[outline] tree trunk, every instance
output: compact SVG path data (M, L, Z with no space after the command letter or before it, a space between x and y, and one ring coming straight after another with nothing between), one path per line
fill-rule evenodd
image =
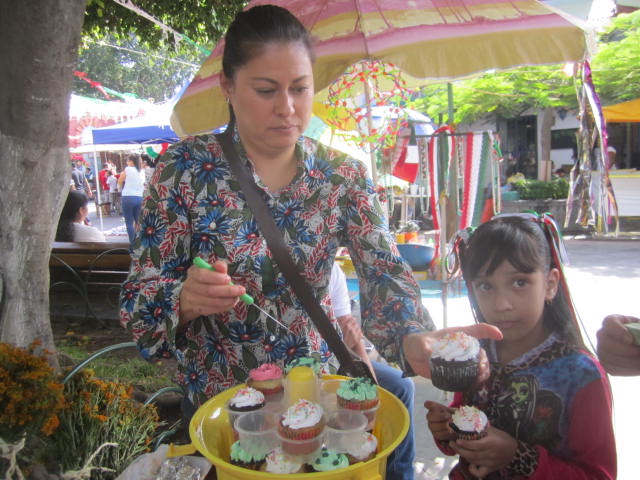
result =
M538 167L538 179L547 181L551 179L551 170L552 172L550 155L551 147L551 127L555 124L554 112L554 108L544 108L540 114L541 124L539 131L540 135L540 161Z
M69 189L70 161L67 144L69 100L85 8L86 0L3 0L0 4L0 134L0 209L2 216L0 223L0 272L4 286L0 306L0 341L25 346L37 339L50 351L55 351L49 315L49 286L48 265L50 248L61 209Z

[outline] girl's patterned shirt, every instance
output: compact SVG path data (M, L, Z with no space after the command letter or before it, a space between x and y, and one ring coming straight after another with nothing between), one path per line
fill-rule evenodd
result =
M284 367L297 357L314 356L322 362L324 374L337 370L336 361L277 266L215 136L203 135L188 138L171 146L159 160L140 216L140 231L134 244L131 272L121 292L121 321L131 332L145 358L175 355L179 365L178 382L185 386L190 399L196 404L245 380L250 370L268 361ZM297 172L290 184L278 192L270 192L254 172L254 177L296 263L332 322L336 325L327 288L336 251L341 245L348 248L359 278L361 313L365 332L386 359L404 364L400 346L404 335L435 328L421 301L420 291L409 267L399 254L390 234L387 222L364 164L303 137L296 144ZM257 305L290 328L286 330L255 309L239 301L231 311L193 320L184 331L177 332L180 293L187 271L196 255L211 263L220 260L226 262L233 282L244 286ZM234 141L241 160L252 169L235 130Z

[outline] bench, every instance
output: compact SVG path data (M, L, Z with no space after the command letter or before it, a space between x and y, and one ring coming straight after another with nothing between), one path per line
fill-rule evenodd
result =
M108 300L113 297L117 298L120 287L128 275L130 265L129 242L54 242L51 247L49 264L50 280L50 291L63 287L70 288L81 297L85 305L85 318L90 314L99 321L90 301L90 293L96 292L106 295ZM118 302L110 301L114 306Z

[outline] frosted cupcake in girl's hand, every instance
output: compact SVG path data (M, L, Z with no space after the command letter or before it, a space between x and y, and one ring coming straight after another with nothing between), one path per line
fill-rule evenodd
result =
M460 392L468 390L476 384L478 373L480 345L477 339L462 332L447 333L446 335L434 343L430 362L431 368L431 379L434 387L447 391Z

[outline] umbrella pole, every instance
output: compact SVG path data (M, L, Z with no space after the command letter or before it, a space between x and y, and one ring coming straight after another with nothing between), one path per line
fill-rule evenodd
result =
M369 146L369 150L371 161L371 167L372 179L375 186L378 182L376 159L374 150L373 145L370 139L371 133L373 129L371 98L371 92L368 78L364 83L365 91L365 99L367 107L367 134Z

